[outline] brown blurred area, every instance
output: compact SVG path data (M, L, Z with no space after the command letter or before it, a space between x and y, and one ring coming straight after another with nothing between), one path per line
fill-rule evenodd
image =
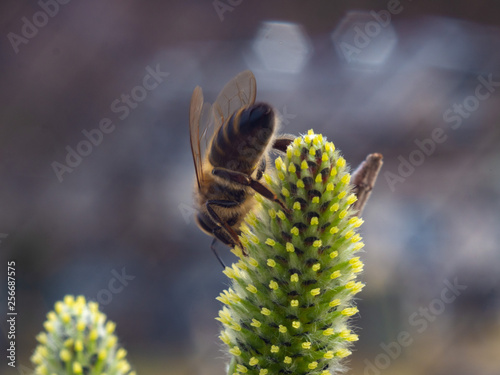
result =
M212 101L224 84L241 70L252 69L257 79L258 100L269 102L280 112L284 133L300 134L311 128L331 139L354 168L371 152L383 153L385 164L364 214L365 269L355 325L360 338L349 361L350 373L370 375L498 374L500 367L500 146L500 3L492 1L349 1L224 1L70 1L65 4L41 0L45 8L35 1L3 1L0 6L0 102L0 277L6 281L7 260L17 261L17 364L30 368L29 358L47 312L66 294L82 294L101 303L103 311L117 324L117 332L138 374L222 374L226 359L218 338L217 295L229 284L209 248L211 240L193 222L192 193L194 173L188 138L188 102L196 84L202 86L207 100ZM129 278L118 293L109 292L110 279L124 272ZM0 349L4 352L6 323L1 321ZM234 258L222 245L219 250L227 264ZM6 288L0 289L1 312L6 304ZM15 373L0 360L1 372Z

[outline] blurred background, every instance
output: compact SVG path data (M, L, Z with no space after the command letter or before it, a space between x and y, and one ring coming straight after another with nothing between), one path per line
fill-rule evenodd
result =
M239 72L251 68L257 78L258 100L271 103L281 115L283 132L301 134L312 128L334 142L354 168L371 152L383 153L385 164L364 214L365 269L355 325L360 338L349 361L349 374L498 374L500 345L500 129L500 3L492 1L259 1L236 0L147 2L138 0L69 2L8 0L1 3L0 78L0 278L6 280L7 260L17 261L17 370L9 368L3 353L0 373L30 373L30 358L47 312L66 294L82 294L101 303L102 310L117 324L117 334L138 374L223 374L226 360L218 337L219 323L214 320L221 305L215 299L228 283L209 247L211 240L195 226L192 199L194 172L188 137L188 108L194 86L202 85L206 100L212 102L225 83ZM1 318L0 350L5 353L7 319ZM110 283L118 274L124 278L119 292L110 292ZM1 315L6 310L6 286L0 289ZM234 258L222 245L219 252L227 264ZM403 334L407 346L396 344Z

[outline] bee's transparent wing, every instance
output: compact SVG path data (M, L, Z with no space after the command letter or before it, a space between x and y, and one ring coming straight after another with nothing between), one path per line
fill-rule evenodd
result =
M201 148L202 138L206 137L207 128L202 128L200 134L200 125L204 104L203 95L201 87L197 86L194 91L191 99L190 108L189 125L191 149L194 163L198 188L200 188L203 176L202 162L203 154Z
M249 69L240 73L228 82L221 91L213 105L214 128L217 129L236 111L241 107L253 104L255 102L256 92L256 80L253 74Z

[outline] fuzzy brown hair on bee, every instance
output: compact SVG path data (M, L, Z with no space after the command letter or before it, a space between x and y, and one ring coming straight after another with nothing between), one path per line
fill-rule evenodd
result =
M193 93L190 106L190 140L196 175L195 194L195 201L198 211L196 222L203 231L214 237L211 248L219 259L214 247L216 239L232 247L238 245L246 253L239 239L240 227L245 217L255 204L254 194L257 192L266 198L278 202L287 213L288 210L275 194L260 181L269 164L269 154L272 148L283 153L294 138L290 136L277 137L278 119L272 107L264 103L255 103L256 91L256 81L252 72L248 70L239 74L227 83L212 106L204 104L201 87L196 87ZM209 129L213 126L213 134L209 136Z

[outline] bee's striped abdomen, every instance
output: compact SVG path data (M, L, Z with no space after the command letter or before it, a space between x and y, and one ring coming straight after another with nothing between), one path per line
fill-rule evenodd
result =
M223 124L214 136L209 155L209 161L215 167L225 168L249 174L251 173L260 160L264 151L272 138L275 128L275 116L273 110L269 105L261 103L240 109L231 116L228 121Z

